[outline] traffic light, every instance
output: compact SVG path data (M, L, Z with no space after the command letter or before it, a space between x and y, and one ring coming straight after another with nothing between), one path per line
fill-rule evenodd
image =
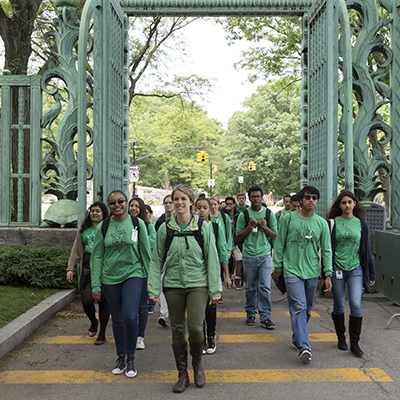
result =
M202 151L197 154L197 161L203 163L208 161L208 154L204 151Z
M255 171L256 169L256 164L252 161L249 162L248 170L251 171Z
M214 174L217 170L217 167L214 163L213 165L213 172Z

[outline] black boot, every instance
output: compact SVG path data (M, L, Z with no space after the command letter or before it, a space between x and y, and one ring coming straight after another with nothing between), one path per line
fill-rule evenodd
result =
M190 384L187 368L187 343L183 344L172 344L172 346L175 358L177 370L178 370L178 381L173 388L173 392L177 393L181 393L185 391L185 390Z
M344 313L338 315L332 313L332 319L334 323L335 328L338 340L338 348L341 350L348 350L348 347L346 342L345 331Z
M202 365L202 355L204 343L203 342L195 343L196 344L190 343L190 352L192 356L192 363L194 374L194 378L196 386L199 388L203 387L205 384L205 378L204 371Z
M356 317L350 316L349 322L350 344L351 342L350 348L351 352L357 357L362 357L364 354L362 350L360 348L358 344L360 337L361 328L362 324L362 317Z

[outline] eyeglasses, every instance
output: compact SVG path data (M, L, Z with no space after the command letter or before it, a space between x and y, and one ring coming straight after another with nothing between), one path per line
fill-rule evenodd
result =
M226 206L233 206L233 203L226 203Z
M306 200L310 200L311 199L315 201L319 199L318 198L316 195L310 196L312 195L304 195L304 197Z
M127 200L125 200L119 199L121 200L113 201L109 202L108 204L109 206L113 206L117 204L117 202L120 206L121 205L125 202L127 202Z

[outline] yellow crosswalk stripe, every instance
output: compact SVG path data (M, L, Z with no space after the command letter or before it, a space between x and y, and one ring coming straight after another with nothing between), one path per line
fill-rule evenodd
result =
M241 318L245 319L246 317L246 312L217 312L217 317L220 318ZM281 317L290 317L290 315L289 311L284 311L286 312L273 312L271 316L271 319ZM315 311L311 311L311 317L320 317L320 315L316 312Z
M312 369L304 368L302 369L250 369L228 370L205 370L206 379L207 383L241 383L304 382L394 382L383 370L376 368L362 368ZM128 379L123 375L115 376L109 371L57 370L53 371L49 370L39 371L6 371L0 372L0 384L82 384L105 383L139 384L148 383L174 383L177 378L177 371L140 371L135 379ZM193 373L189 371L190 377L193 383Z
M229 335L217 335L217 343L262 343L285 342L290 342L292 334L275 334L266 333L262 334L247 334L239 335L241 334ZM66 336L43 337L36 340L36 343L47 344L89 344L93 345L93 338L89 338L86 336L82 336L74 335L70 336L64 335ZM335 333L310 333L309 336L311 342L334 342L338 340ZM149 340L154 343L157 341L170 341L172 336L164 336L164 338L149 336ZM112 336L107 336L107 343L113 344L114 340Z

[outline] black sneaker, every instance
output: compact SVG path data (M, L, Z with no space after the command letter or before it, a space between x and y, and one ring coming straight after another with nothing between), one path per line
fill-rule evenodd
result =
M248 326L253 326L255 323L255 317L253 316L247 316L245 323Z
M269 319L266 320L261 322L261 323L266 329L270 330L275 329L275 324Z
M116 375L122 374L125 370L126 369L125 356L124 354L120 354L116 362L116 364L113 370L112 371L113 374Z
M148 314L150 315L154 314L154 306L148 306Z
M128 378L133 378L137 375L137 371L134 365L134 355L128 355L127 358L125 374Z
M207 351L206 349L207 354L214 354L216 350L215 336L208 336L208 344Z

